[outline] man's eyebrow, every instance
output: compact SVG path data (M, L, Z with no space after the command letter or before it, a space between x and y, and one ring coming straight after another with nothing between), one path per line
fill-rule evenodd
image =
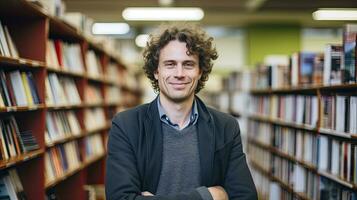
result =
M164 60L163 62L165 63L170 62L177 62L174 60Z
M194 60L184 60L183 63L186 64L195 64L198 63Z

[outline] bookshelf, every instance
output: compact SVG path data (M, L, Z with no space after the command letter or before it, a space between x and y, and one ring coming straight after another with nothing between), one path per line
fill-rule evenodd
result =
M16 195L23 194L29 199L44 200L46 195L55 196L60 199L86 199L84 185L91 184L104 184L106 145L107 135L111 125L111 119L118 111L139 104L141 92L125 84L125 79L127 68L116 55L109 51L75 28L58 18L48 14L41 8L25 0L0 1L0 20L2 28L6 27L8 34L2 37L0 49L1 94L0 109L1 131L1 140L0 180L8 180L6 173L15 170L19 178L15 185L20 181L21 191L15 191ZM37 148L28 150L30 143L21 137L31 137L38 144ZM14 80L22 82L24 88L10 90L9 86L18 87ZM17 125L7 124L8 119L15 121ZM5 51L4 37L8 45ZM21 142L25 142L24 146L19 146ZM11 45L8 36L13 40ZM16 93L23 90L20 96ZM11 138L13 143L7 143Z
M309 85L279 88L257 89L250 89L248 98L247 109L239 109L242 103L242 96L239 102L233 97L243 90L239 88L225 87L230 96L229 111L241 124L245 122L244 117L248 120L246 137L242 134L242 138L247 137L247 156L252 173L259 192L259 199L303 199L307 200L318 199L328 199L325 189L336 193L328 195L336 195L347 199L355 195L357 189L356 178L356 160L357 132L345 131L338 131L333 128L323 127L323 111L324 107L323 96L330 96L335 97L340 96L355 97L357 86L354 82L350 84L328 85ZM296 110L285 112L289 106L304 110L299 116L291 116ZM241 80L234 80L237 75L233 74L224 81L235 81L237 85L242 84ZM333 143L339 150L334 158L332 153ZM297 105L298 98L304 99L305 105ZM214 97L215 105L219 105L220 98ZM337 163L334 173L331 170L333 163ZM317 112L316 116L311 118L313 112ZM306 100L310 98L310 104L306 104ZM311 99L315 98L315 104ZM353 112L351 107L351 108L348 113ZM305 115L309 112L309 118ZM300 176L305 177L299 180Z
M259 64L255 70L234 72L223 80L222 93L209 93L208 102L224 112L228 112L240 122L242 139L248 161L259 195L259 199L303 199L307 200L328 199L355 199L357 195L357 88L355 76L356 68L355 43L357 39L357 25L345 25L343 44L327 44L324 52L298 52L285 59L277 58L271 63ZM227 92L229 101L227 102Z
M240 121L244 118L248 119L247 138L247 157L259 194L259 199L304 199L308 200L323 199L354 199L357 195L357 164L356 97L357 86L356 82L350 80L357 65L347 68L351 73L346 78L343 74L345 69L340 65L346 52L342 50L344 45L326 45L329 50L324 53L333 55L328 56L318 53L314 54L301 52L291 56L289 65L259 65L255 71L249 72L250 80L248 103L244 104L236 99L230 97L230 105L229 112ZM224 89L232 97L237 93L241 93L241 89L229 85L243 85L242 75L237 72L230 75L226 80L229 84ZM300 74L300 70L305 67L311 68L310 74ZM331 46L338 46L339 53L331 52ZM356 57L351 56L349 62L355 63ZM309 64L304 63L304 56L308 57ZM243 105L247 109L236 109ZM336 66L325 67L332 64ZM356 40L356 33L353 39Z

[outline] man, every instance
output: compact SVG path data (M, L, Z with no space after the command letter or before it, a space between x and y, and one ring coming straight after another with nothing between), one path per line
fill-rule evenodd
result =
M212 38L207 36L200 28L185 25L165 27L160 33L151 37L144 52L144 70L155 90L159 92L158 96L153 102L119 113L113 120L108 143L108 153L106 173L106 198L112 200L126 199L135 200L147 199L168 200L226 200L231 199L244 200L257 199L257 193L249 170L246 163L246 158L243 152L238 123L234 118L228 115L207 107L196 95L203 87L213 66L212 61L218 57L216 51L212 46Z

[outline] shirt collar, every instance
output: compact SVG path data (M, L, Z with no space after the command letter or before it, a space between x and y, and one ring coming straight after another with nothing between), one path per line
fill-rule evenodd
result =
M157 102L158 109L160 118L161 121L173 127L178 129L179 128L178 124L175 124L171 122L165 111L160 102L160 97L159 95ZM192 108L190 116L190 120L187 126L192 124L196 124L198 117L199 116L198 111L196 99L194 99Z

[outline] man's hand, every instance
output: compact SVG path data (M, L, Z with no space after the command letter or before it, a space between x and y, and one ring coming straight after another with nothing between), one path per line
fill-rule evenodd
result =
M155 196L153 194L147 191L145 191L140 194L143 196Z
M210 193L214 200L229 200L228 197L228 196L224 188L220 186L216 186L212 187L209 187L208 189Z

